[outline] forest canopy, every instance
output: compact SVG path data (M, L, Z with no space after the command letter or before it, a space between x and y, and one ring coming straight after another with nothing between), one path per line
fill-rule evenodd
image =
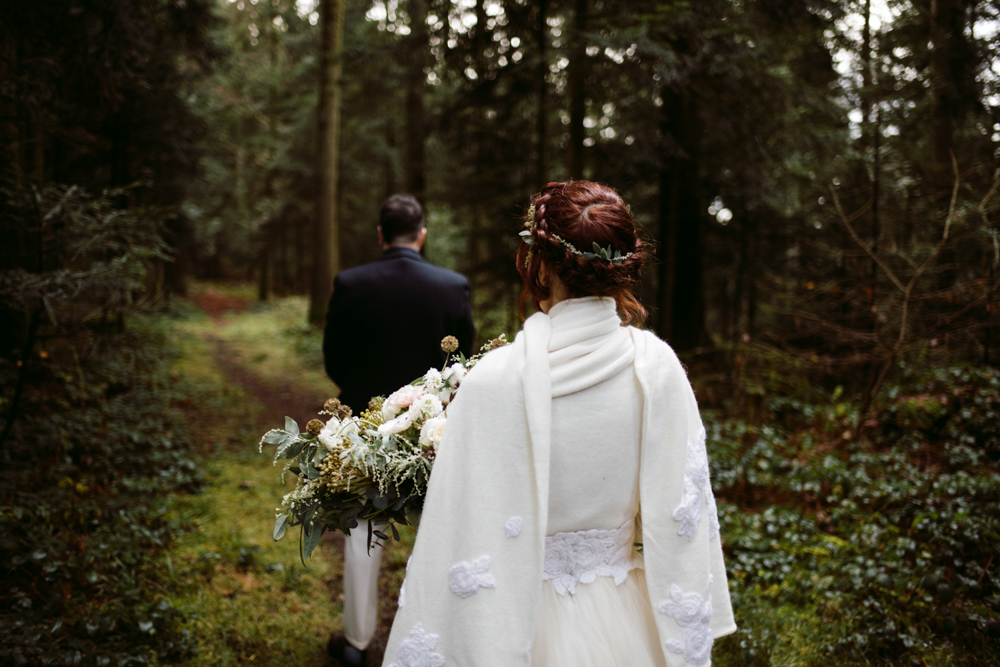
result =
M377 257L373 227L379 201L397 190L415 193L428 209L428 259L468 274L484 335L516 328L517 275L511 263L518 216L544 182L585 177L620 189L658 252L640 294L654 315L650 325L680 350L751 345L816 365L828 374L857 369L871 390L896 358L918 352L951 359L995 361L997 340L996 144L998 140L997 10L992 3L966 0L921 1L763 0L756 2L506 1L208 0L80 3L69 0L16 8L3 31L3 184L13 201L33 187L76 186L90 193L129 186L118 207L158 207L172 256L158 264L155 290L183 292L185 277L254 279L261 295L316 291L318 214L333 231L332 271ZM28 266L25 230L7 222L4 267ZM321 105L323 69L336 64L336 132L322 129L332 109ZM337 137L334 177L318 168L325 136ZM316 210L324 193L335 196L326 213Z

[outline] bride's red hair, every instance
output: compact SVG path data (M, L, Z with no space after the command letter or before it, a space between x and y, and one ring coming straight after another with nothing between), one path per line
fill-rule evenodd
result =
M595 296L613 296L626 323L643 324L647 312L632 292L640 280L642 268L649 254L649 246L641 239L629 209L618 193L609 187L588 181L570 181L562 183L549 183L532 198L531 219L525 218L525 223L531 223L531 244L521 243L517 253L517 269L525 285L517 306L523 320L525 303L530 299L535 307L550 296L548 288L541 284L539 277L542 260L559 276L569 289L570 297ZM595 243L602 248L611 248L627 258L615 264L603 258L588 259L571 251L566 242L582 252L591 252Z

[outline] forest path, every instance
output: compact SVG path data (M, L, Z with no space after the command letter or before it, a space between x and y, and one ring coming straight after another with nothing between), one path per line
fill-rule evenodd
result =
M239 329L242 322L255 317L255 303L244 296L232 294L207 286L192 296L192 300L210 319L212 327L202 328L197 333L206 341L214 364L229 386L239 389L255 406L245 414L251 419L253 431L259 436L268 430L283 425L285 416L290 416L302 426L310 419L315 418L324 401L337 391L331 382L325 392L315 381L307 382L298 379L307 371L304 361L293 352L273 347L288 344L280 338L268 341L266 336L250 336L254 343L248 350L246 336L234 336L233 331ZM379 620L376 634L368 649L368 665L381 664L396 607L399 586L409 549L403 545L393 544L386 555L379 584ZM335 552L336 565L329 577L329 593L339 615L343 600L342 567L344 536L338 531L330 531L324 537L322 550ZM274 356L282 360L282 373L262 371L256 361L265 355ZM330 632L341 629L339 622ZM278 502L279 496L275 493L274 502Z

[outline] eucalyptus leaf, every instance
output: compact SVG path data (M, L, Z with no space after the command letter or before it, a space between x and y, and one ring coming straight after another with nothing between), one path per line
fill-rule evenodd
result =
M294 436L298 436L300 432L299 428L295 420L290 417L286 416L285 419L285 430L289 433Z
M285 534L287 530L289 516L286 514L277 515L273 530L273 539L276 541L281 539Z
M275 445L282 444L288 436L285 432L278 429L272 429L265 434L263 438L264 443Z
M303 529L303 564L305 559L309 557L318 544L322 535L322 530L320 526L315 524L306 523Z

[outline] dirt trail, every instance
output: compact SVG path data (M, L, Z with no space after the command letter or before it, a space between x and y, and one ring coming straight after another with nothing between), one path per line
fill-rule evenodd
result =
M328 396L319 394L313 389L299 385L292 381L279 382L264 378L242 364L238 354L227 347L225 340L208 333L204 337L213 344L213 356L216 363L229 382L246 390L264 408L255 415L255 430L260 433L284 425L284 416L290 416L302 426L310 419L317 417L317 413ZM381 664L396 608L396 598L391 595L388 579L382 575L379 587L379 620L376 634L368 648L367 664L372 665ZM221 323L226 314L244 312L251 302L211 289L191 297L195 303L216 321ZM344 537L338 530L324 534L325 548L335 549L343 557ZM342 575L338 574L331 591L332 600L342 602Z

